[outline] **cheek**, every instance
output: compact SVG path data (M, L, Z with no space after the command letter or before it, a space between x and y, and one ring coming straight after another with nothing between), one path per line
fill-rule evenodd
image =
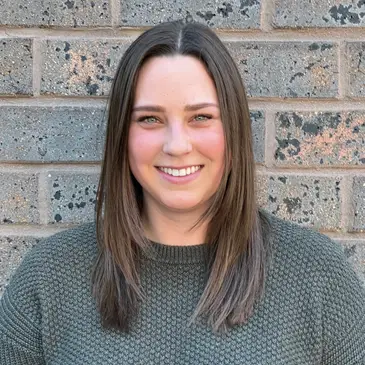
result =
M147 131L140 128L131 126L129 136L128 150L129 156L129 161L131 166L135 166L139 167L138 165L144 162L150 162L159 152L161 148L160 145L160 139L157 135L151 136L151 131Z
M225 146L225 140L224 135L223 128L218 128L211 130L207 130L202 133L198 133L196 140L196 145L199 146L200 152L210 159L216 163L223 165L224 160Z

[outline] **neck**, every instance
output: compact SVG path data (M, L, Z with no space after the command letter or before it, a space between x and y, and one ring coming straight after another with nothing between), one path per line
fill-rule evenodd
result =
M145 233L147 238L153 241L167 245L179 246L194 245L205 243L206 234L208 222L203 222L193 229L191 229L198 220L201 214L202 213L189 213L183 214L180 212L164 212L160 210L152 209L154 210L146 208L143 215L143 221Z

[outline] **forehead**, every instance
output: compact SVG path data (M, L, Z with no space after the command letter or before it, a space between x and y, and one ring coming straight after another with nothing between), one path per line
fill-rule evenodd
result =
M173 56L166 56L154 57L150 59L142 66L138 76L135 94L135 102L160 102L165 101L166 103L175 101L186 102L217 102L217 95L215 86L203 63L196 58L191 56L175 55Z

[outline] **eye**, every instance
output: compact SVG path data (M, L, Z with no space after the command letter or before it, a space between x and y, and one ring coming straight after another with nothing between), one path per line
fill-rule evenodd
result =
M194 120L198 121L199 122L208 120L212 118L212 116L210 115L198 114L200 115L196 115L194 118Z
M143 123L150 124L154 124L158 122L158 119L156 117L150 116L143 116L145 117L141 117L136 121Z

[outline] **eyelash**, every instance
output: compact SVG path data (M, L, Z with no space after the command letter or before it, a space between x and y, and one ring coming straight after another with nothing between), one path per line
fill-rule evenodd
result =
M154 118L157 122L158 120L159 119L153 116L144 116L137 119L137 122L151 124L155 124L153 123L147 123L147 119L152 118ZM206 114L198 114L194 116L194 119L198 117L204 117L205 119L201 121L203 121L207 120L212 119L212 115Z

